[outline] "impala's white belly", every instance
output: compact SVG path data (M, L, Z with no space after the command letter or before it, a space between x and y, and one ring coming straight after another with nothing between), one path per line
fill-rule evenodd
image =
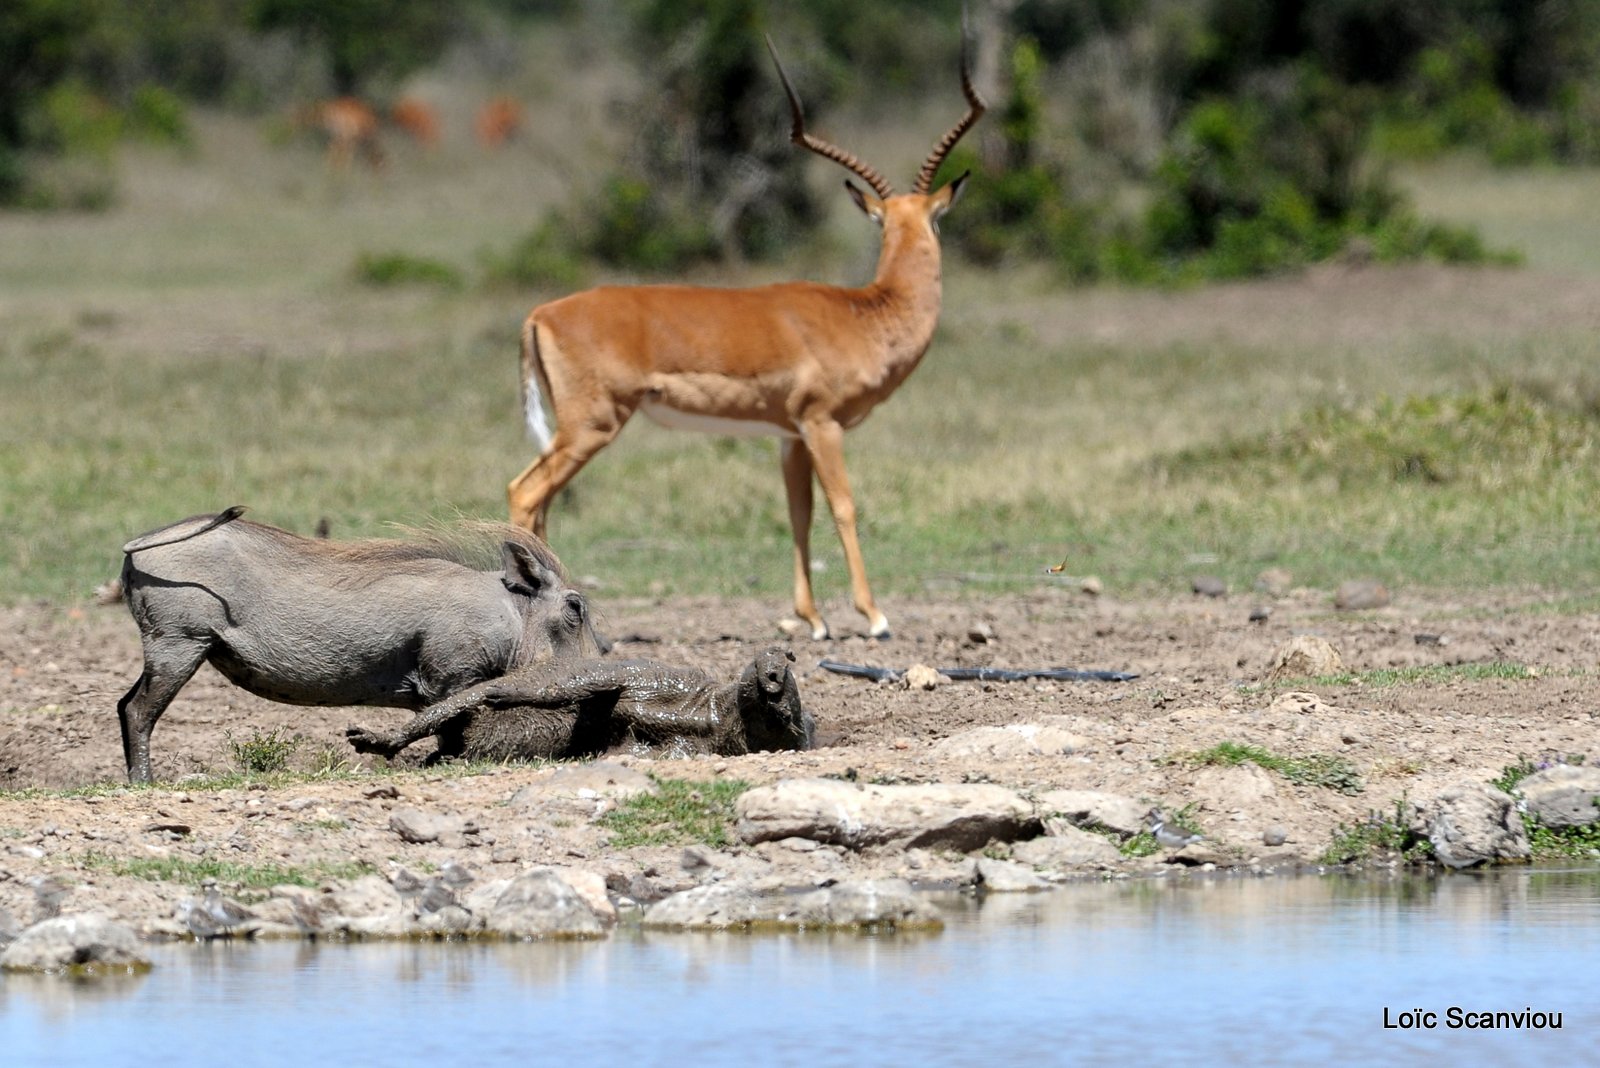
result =
M795 433L763 420L748 420L685 412L668 406L658 401L645 401L639 405L639 411L652 421L664 427L727 436L751 437L764 436L797 437Z

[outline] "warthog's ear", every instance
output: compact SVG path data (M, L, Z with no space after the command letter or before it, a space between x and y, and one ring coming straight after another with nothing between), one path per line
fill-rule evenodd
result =
M505 541L502 547L503 582L511 592L536 598L561 585L559 576L539 560L536 555L525 546L513 541Z

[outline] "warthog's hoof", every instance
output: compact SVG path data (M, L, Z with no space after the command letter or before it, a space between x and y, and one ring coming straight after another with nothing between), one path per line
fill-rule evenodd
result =
M346 738L350 745L359 753L369 753L392 758L402 747L385 735L365 728L352 726L346 729Z

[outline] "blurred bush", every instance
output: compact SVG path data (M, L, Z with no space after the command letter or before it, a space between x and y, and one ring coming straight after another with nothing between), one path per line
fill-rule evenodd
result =
M382 287L402 285L425 285L450 290L462 289L465 280L462 272L455 267L437 260L398 252L363 252L358 256L353 272L356 279L365 284Z

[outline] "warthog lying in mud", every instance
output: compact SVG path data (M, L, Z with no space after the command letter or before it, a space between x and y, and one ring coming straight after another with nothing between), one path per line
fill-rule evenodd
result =
M391 756L423 737L438 736L436 757L500 760L585 757L626 746L650 747L676 756L697 753L735 755L764 750L803 750L815 747L815 721L801 706L788 651L771 648L759 654L731 684L719 685L705 673L651 661L586 659L536 665L467 689L424 711L398 731L387 734L352 726L346 736L358 751Z
M127 542L121 584L143 642L144 672L117 705L129 781L150 782L150 734L167 705L206 660L234 683L259 696L284 703L321 706L374 705L421 710L475 683L557 656L581 657L596 651L586 601L563 579L558 560L543 542L527 532L498 524L482 528L500 540L501 571L479 571L468 565L469 550L445 541L374 540L343 542L308 539L277 528L237 519L243 508L234 507L214 516L196 516Z

